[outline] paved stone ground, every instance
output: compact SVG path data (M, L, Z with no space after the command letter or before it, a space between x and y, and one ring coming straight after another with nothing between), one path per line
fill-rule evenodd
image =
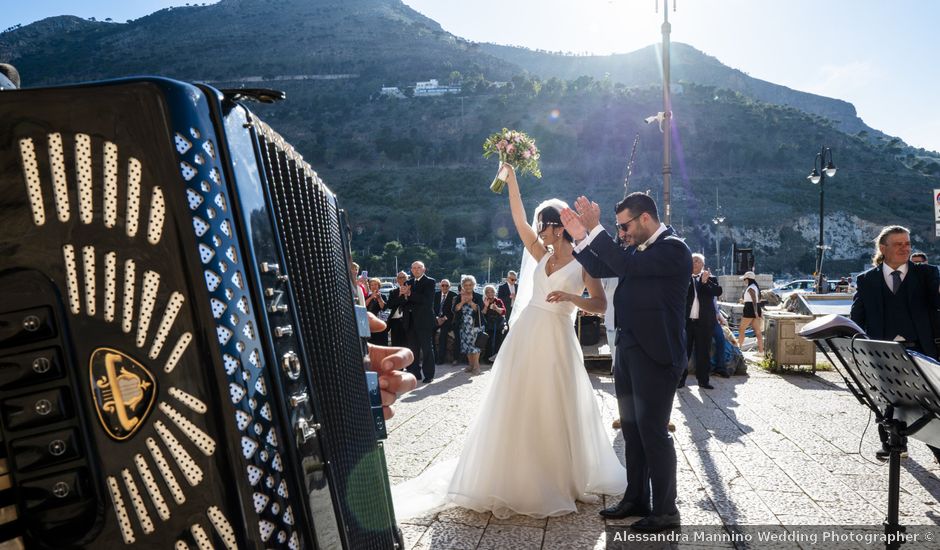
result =
M680 390L672 417L679 460L678 482L679 506L685 532L710 529L723 534L762 530L765 525L789 526L792 533L801 525L868 525L877 533L886 511L888 467L873 460L878 440L874 424L868 425L869 412L852 397L836 372L770 374L751 364L748 375L714 379L715 390L699 390L690 375L691 386ZM619 500L619 496L604 496L600 504L579 504L579 512L558 518L539 519L517 516L504 520L459 508L402 523L407 549L602 549L620 539L606 528L622 529L637 518L606 522L596 514L602 506ZM460 366L439 366L436 380L401 398L390 423L386 448L392 484L418 475L432 463L457 456L466 431L491 377L486 366L481 376L469 377ZM909 458L902 462L900 511L902 525L940 525L940 470L923 442L909 442ZM597 398L611 440L622 460L623 437L609 426L617 410L612 377L602 372L590 372ZM660 548L685 547L807 548L820 546L803 542L763 543L754 538L749 542L706 541L643 546ZM940 548L940 537L925 546L908 544L902 547ZM862 544L845 543L838 548L873 548Z

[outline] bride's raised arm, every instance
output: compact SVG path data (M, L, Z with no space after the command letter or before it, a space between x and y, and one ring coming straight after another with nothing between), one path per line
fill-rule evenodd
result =
M513 168L509 165L504 163L503 166L508 167L508 175L506 179L508 186L508 192L512 217L515 226L524 246L534 258L537 261L541 260L547 250L540 240L527 219L518 184Z

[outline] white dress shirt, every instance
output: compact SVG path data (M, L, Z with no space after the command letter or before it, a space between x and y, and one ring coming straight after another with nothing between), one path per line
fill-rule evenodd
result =
M699 315L700 307L698 294L694 284L695 280L699 278L701 274L692 276L690 283L692 285L693 291L694 296L692 305L689 314L689 318L695 320L699 319Z
M893 271L899 271L902 283L908 272L908 266L907 262L904 262L896 269L891 268L888 264L882 263L883 276L888 288L889 289L893 289L893 279L891 275Z

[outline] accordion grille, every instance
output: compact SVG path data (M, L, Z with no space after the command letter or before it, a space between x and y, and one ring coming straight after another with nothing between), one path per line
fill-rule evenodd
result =
M262 123L258 125L263 165L289 276L298 309L302 340L307 356L321 431L333 484L338 494L339 510L346 523L358 524L360 529L347 529L350 548L387 548L393 545L392 535L387 528L392 511L386 494L377 494L375 489L386 485L383 459L375 438L366 389L363 383L363 352L355 321L343 221L334 196L317 175L277 134Z

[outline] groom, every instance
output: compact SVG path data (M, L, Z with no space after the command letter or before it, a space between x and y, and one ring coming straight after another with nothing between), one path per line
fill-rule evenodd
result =
M606 518L643 517L632 525L635 530L655 532L680 525L677 506L677 462L673 439L666 430L680 373L687 371L685 323L686 300L692 263L690 250L674 231L659 221L656 203L648 196L639 192L628 195L616 207L618 235L626 248L617 245L600 224L600 208L582 196L576 202L577 213L567 208L561 216L565 229L576 240L575 257L592 277L619 277L614 299L616 339L615 387L625 444L627 489L620 503L599 513Z

